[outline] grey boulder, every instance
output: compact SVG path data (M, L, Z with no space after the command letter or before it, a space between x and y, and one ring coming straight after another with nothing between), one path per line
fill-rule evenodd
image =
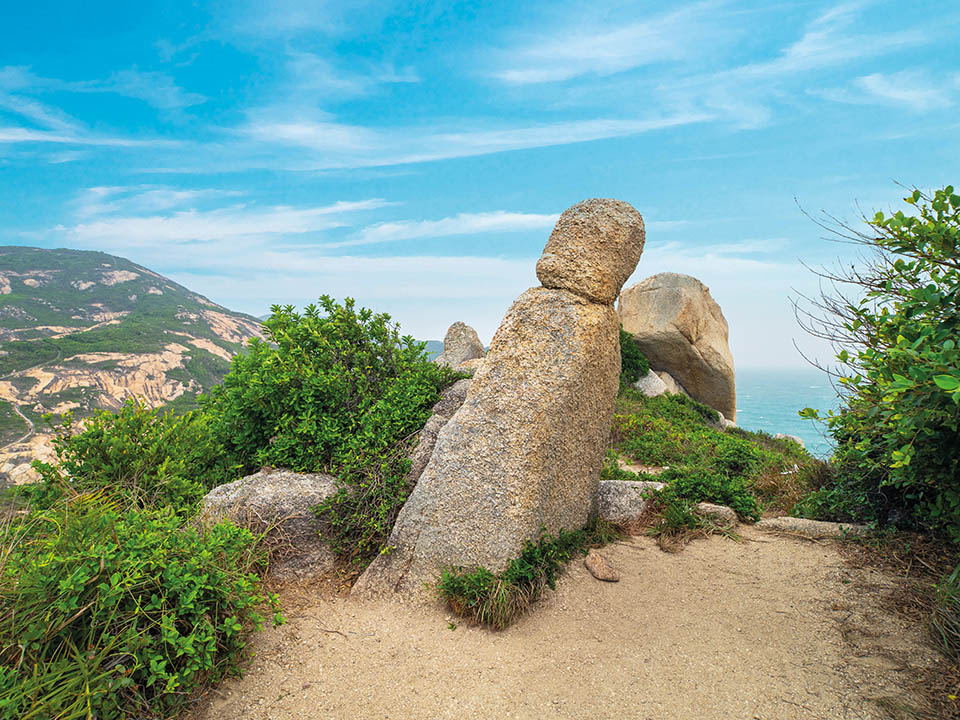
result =
M257 532L266 532L268 540L278 544L270 570L271 574L282 579L306 578L328 572L335 567L335 556L320 534L324 529L317 520L314 507L337 492L337 478L323 474L303 474L281 469L265 468L259 472L213 489L203 498L200 519L206 525L226 519Z
M611 480L600 482L598 490L598 518L622 527L632 528L641 520L648 506L647 496L652 491L661 490L665 487L664 483L653 481L628 481Z
M456 367L467 361L485 357L485 349L476 332L473 328L459 321L452 324L448 329L444 339L444 350L434 361L439 364Z
M622 290L618 310L624 329L634 335L641 350L649 360L652 368L669 374L682 389L693 398L717 410L732 421L736 421L736 400L734 365L728 342L728 326L721 310L705 285L695 278L675 273L660 273Z

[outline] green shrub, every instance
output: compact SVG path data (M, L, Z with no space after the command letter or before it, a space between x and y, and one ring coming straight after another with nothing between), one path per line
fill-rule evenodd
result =
M710 468L694 468L670 469L661 474L660 479L668 483L666 490L670 496L693 503L708 502L731 507L742 518L756 521L760 516L760 508L758 500L751 491L747 479L741 475L720 473Z
M606 459L602 472L604 479L625 479L624 472L616 467L616 453L623 454L642 464L669 468L654 479L670 483L671 491L677 499L693 502L707 501L730 506L746 519L758 519L761 511L760 498L773 507L792 507L796 498L808 492L810 483L822 465L796 443L775 439L766 434L733 429L721 431L716 424L720 417L714 410L683 395L663 395L648 399L632 388L623 388L618 399L612 434L614 456Z
M512 561L502 573L495 574L484 568L469 570L458 568L444 569L436 586L438 594L459 615L495 629L503 629L525 612L540 595L545 587L555 588L556 579L567 563L577 554L586 554L587 548L612 542L620 537L619 530L602 521L596 521L586 528L576 531L560 531L555 537L543 532L537 542L528 541L524 546L519 557Z
M356 310L350 298L342 306L324 295L317 306L310 305L301 316L290 307L274 306L271 318L265 322L266 341L252 340L249 353L235 358L229 375L201 402L221 440L249 471L266 464L306 472L328 472L341 480L340 491L320 507L334 530L336 551L362 561L383 550L394 520L410 489L403 480L409 466L406 452L427 419L442 389L460 376L425 359L424 344L400 335L388 316L365 309Z
M634 336L630 333L625 331L621 324L619 332L619 336L621 360L621 368L620 383L626 385L631 385L645 375L650 370L648 360L641 351Z
M57 463L34 462L34 467L41 473L41 484L24 488L35 507L47 506L66 493L80 493L102 489L115 498L122 497L140 507L166 507L186 516L194 514L199 501L213 487L237 479L239 468L224 445L215 438L209 417L197 412L177 416L148 409L141 400L129 399L117 413L99 412L84 422L80 431L75 433L72 418L68 415L58 428L54 443Z
M870 235L856 233L850 238L876 252L876 260L835 280L853 286L856 299L828 298L820 305L827 318L813 318L813 329L831 337L843 348L836 356L847 376L841 378L844 407L826 417L827 427L837 443L835 482L805 504L812 513L818 508L829 515L851 514L857 519L944 532L960 543L960 347L960 258L960 197L949 186L929 196L917 191L904 200L915 208L916 215L877 213L869 223ZM814 410L806 409L803 416L818 417Z
M246 530L224 523L205 531L186 526L171 510L122 510L103 493L73 497L6 526L0 553L0 718L7 720L34 718L121 718L171 715L193 688L235 670L244 646L244 633L261 622L256 608L263 600L251 571L255 538Z

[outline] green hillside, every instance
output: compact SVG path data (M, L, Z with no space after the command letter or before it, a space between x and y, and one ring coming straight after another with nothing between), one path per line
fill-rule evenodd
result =
M229 311L165 277L125 259L97 252L0 246L0 404L0 475L38 451L35 443L43 438L31 435L34 446L8 445L28 432L32 420L38 433L46 431L39 418L48 412L58 417L69 410L82 417L98 408L117 409L130 395L142 396L150 407L194 408L197 395L219 382L228 370L231 358L241 350L248 339L260 333L259 319Z

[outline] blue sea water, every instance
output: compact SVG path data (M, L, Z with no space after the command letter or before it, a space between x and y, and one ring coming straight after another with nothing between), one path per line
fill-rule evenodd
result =
M795 435L801 438L810 452L816 456L826 458L832 453L832 440L824 432L824 424L800 418L797 412L808 406L820 410L822 415L829 409L838 409L838 399L827 375L815 368L782 370L766 369L738 369L736 375L737 407L737 425L748 430L761 430L771 434L782 433Z

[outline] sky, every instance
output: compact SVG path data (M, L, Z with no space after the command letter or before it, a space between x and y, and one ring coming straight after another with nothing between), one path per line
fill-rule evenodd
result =
M817 291L816 277L808 268L850 260L852 248L829 240L812 219L824 212L849 221L899 207L906 188L960 184L960 4L939 2L627 2L548 0L517 2L223 0L219 2L34 2L3 4L0 26L0 244L101 250L143 264L234 310L262 316L272 304L306 305L325 293L389 313L409 335L438 340L453 321L465 321L488 343L513 299L537 282L533 267L560 212L588 196L630 201L646 219L646 248L630 284L662 270L691 274L707 284L728 320L736 367L795 367L805 365L801 353L827 360L830 350L806 336L794 319L790 296Z

